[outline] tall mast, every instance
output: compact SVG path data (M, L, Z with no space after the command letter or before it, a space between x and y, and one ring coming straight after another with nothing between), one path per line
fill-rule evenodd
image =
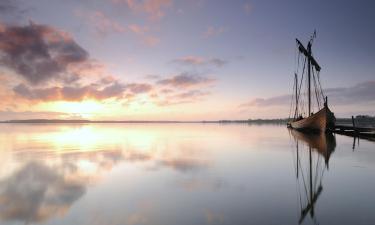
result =
M293 117L297 118L298 116L298 78L296 72L295 75L295 96L296 100L295 98L296 103L295 116Z
M311 114L311 62L310 57L306 57L308 58L308 116L312 115ZM307 51L308 55L312 56L311 55L311 42L309 42L307 47Z
M311 50L312 40L310 40L307 46L307 50L297 38L296 40L299 51L306 56L308 63L308 109L309 117L311 114L311 67L313 66L318 73L321 69L321 68L313 57L311 53Z

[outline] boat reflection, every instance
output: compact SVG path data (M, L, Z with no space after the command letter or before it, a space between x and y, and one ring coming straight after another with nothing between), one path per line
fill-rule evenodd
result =
M334 151L336 146L336 139L331 133L309 134L304 133L294 130L290 130L292 136L294 140L296 151L296 162L295 160L296 177L298 188L297 188L300 207L300 213L299 224L302 224L308 214L309 214L314 224L318 224L315 214L315 206L317 201L323 190L322 180L324 175L324 172L329 169L329 160L331 155Z

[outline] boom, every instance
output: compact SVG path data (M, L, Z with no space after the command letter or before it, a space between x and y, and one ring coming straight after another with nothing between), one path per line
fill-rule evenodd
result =
M314 58L313 57L307 50L303 45L297 38L296 41L297 42L299 51L305 55L310 61L311 63L315 68L318 72L322 69L321 68Z

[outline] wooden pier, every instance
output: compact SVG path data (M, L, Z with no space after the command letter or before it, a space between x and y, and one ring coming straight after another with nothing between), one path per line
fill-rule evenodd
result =
M375 141L375 127L362 127L356 126L354 119L354 117L352 117L352 125L335 125L334 129L330 130L334 133L342 135L360 138L365 139L372 141Z

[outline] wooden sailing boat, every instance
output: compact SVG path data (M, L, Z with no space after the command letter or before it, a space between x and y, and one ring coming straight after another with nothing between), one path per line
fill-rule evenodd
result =
M335 119L334 115L329 108L327 97L323 95L323 90L321 86L319 73L321 68L313 56L312 51L312 44L316 34L315 31L307 45L306 49L301 42L297 38L296 40L298 51L298 62L297 71L295 75L293 96L294 110L294 114L292 120L288 123L288 127L303 131L314 132L325 132L326 130L334 127ZM303 68L301 72L301 78L299 82L298 78L299 62L302 57L303 63ZM306 83L305 84L307 91L301 93L304 79L303 78L307 71ZM312 99L313 93L316 100L315 108L318 110L316 113L313 112L314 106ZM307 96L307 110L304 108L303 95Z
M296 144L296 174L298 186L298 190L300 205L300 212L299 225L303 222L307 215L310 214L311 219L317 224L315 213L315 209L317 201L323 190L322 179L323 179L324 171L329 168L328 166L328 162L332 153L335 149L336 145L335 137L330 133L308 134L293 130L291 132ZM304 147L308 147L308 151L302 151ZM323 157L325 163L320 159Z

